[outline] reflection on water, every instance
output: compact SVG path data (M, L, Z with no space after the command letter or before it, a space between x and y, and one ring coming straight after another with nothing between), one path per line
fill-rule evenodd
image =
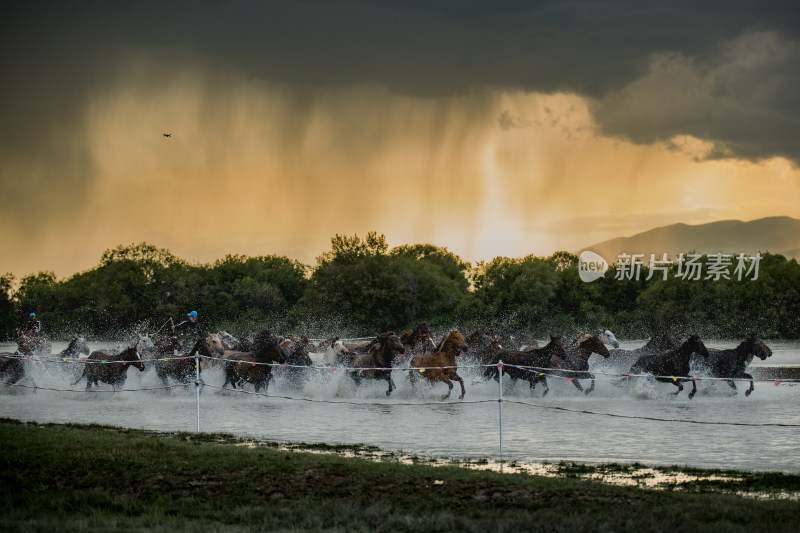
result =
M732 393L724 383L699 382L697 397L688 401L685 390L678 398L671 397L672 385L633 380L624 387L601 375L591 396L580 395L571 383L552 379L550 393L542 399L539 387L532 396L527 383L505 384L503 396L516 402L503 402L503 459L524 466L545 462L574 461L594 464L637 462L652 465L685 465L703 468L782 471L800 474L800 386L758 383L751 397ZM394 371L398 389L387 400L385 382L366 382L359 388L344 371L313 371L301 385L291 385L277 368L269 397L242 394L218 388L224 380L220 368L202 374L207 385L200 394L200 429L281 442L361 443L420 457L488 458L490 463L499 459L500 424L497 382L482 382L477 369L459 370L468 388L462 403L454 396L446 402L437 401L447 388L442 384L411 389L407 372ZM164 390L83 393L84 383L70 386L74 378L67 365L30 361L28 385L54 389L71 389L79 392L19 388L0 385L0 416L27 421L93 423L168 431L196 431L197 406L193 387ZM156 388L162 386L153 369L142 372L130 369L125 389ZM797 342L782 352L784 358L796 357ZM718 425L722 422L752 425ZM56 343L54 352L64 348Z

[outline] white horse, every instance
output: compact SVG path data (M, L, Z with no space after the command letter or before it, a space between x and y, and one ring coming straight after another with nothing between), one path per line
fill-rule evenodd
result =
M619 348L620 345L619 342L615 336L611 331L607 329L601 328L597 336L604 344L611 345L614 349Z
M322 366L326 365L331 366L337 364L340 357L349 353L343 342L337 338L333 338L323 342L317 349L321 349L324 345L326 348L324 352L309 352L308 356L315 366Z

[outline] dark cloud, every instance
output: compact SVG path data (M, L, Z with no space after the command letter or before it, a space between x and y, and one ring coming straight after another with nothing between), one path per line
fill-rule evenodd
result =
M255 78L313 89L371 82L404 94L433 97L463 93L480 86L547 92L572 92L597 99L596 115L606 132L644 142L684 133L721 143L720 150L751 159L781 155L799 163L800 106L797 94L797 46L800 41L800 11L792 1L719 1L715 2L616 0L490 2L486 1L350 1L335 2L309 1L263 2L251 1L19 2L5 11L0 36L3 82L0 103L0 158L2 183L11 178L7 169L17 158L47 156L66 169L81 162L64 137L80 118L84 105L103 90L107 75L133 54L145 54L167 64L199 63L209 70L235 69ZM663 100L663 91L643 92L663 58L671 55L689 63L703 83L697 94ZM732 44L748 35L772 35L775 49L788 53L782 60L749 65L728 58ZM666 108L669 118L655 121L652 113L630 113L639 103ZM683 105L697 110L688 117Z

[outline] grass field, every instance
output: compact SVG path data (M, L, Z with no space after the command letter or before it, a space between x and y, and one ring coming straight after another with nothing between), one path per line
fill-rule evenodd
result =
M153 531L564 531L743 531L796 532L800 521L800 502L784 496L800 494L800 476L769 473L687 471L693 481L665 490L624 487L580 478L587 473L610 475L630 469L631 465L557 465L560 475L553 477L480 471L454 466L408 465L390 457L376 460L320 452L324 445L286 450L276 443L255 443L224 434L170 434L95 426L25 424L10 420L0 420L0 531L148 530Z

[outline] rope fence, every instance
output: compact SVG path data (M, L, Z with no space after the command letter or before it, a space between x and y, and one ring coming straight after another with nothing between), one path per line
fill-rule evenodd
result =
M224 365L235 364L281 368L309 369L319 371L333 371L355 372L365 370L388 371L418 371L422 373L429 370L492 368L512 367L526 372L537 373L543 377L573 381L577 379L592 379L601 376L621 379L644 378L650 381L657 379L677 381L713 381L724 382L751 381L764 383L771 382L776 386L800 383L800 379L757 379L702 376L681 376L625 373L612 373L593 370L574 370L559 368L527 366L502 363L425 367L348 367L344 365L305 365L248 361L210 356L198 356L202 361L211 362L215 361ZM14 358L23 360L62 364L119 364L126 365L137 361L101 360L85 358L75 358L48 356L35 356L5 353L0 353L2 357ZM142 360L144 364L156 362L183 361L196 358L194 355L163 357ZM571 377L563 376L570 373Z

